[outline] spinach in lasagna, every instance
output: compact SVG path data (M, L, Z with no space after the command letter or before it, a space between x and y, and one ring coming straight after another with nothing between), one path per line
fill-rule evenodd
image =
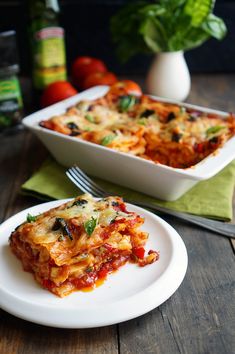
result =
M127 211L125 203L120 197L109 197L97 200L87 193L67 203L36 216L28 215L27 220L13 231L10 237L10 246L13 252L21 261L25 271L32 272L37 282L44 288L61 297L65 296L76 290L95 287L99 279L105 279L108 274L116 270L128 261L136 263L141 267L154 262L158 259L158 252L150 250L146 256L144 247L149 235L140 229L145 219L133 212Z

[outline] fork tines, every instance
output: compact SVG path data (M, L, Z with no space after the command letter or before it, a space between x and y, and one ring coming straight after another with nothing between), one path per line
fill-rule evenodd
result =
M78 186L78 188L84 192L85 193L89 193L93 195L95 197L105 197L109 194L99 186L86 175L79 167L75 165L67 170L66 174L74 184Z

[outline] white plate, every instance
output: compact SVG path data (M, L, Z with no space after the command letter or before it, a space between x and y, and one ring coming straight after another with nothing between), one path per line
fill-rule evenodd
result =
M150 234L145 250L153 249L160 252L160 259L156 262L145 267L139 267L134 264L126 264L115 273L110 275L103 285L90 292L75 292L64 298L60 298L41 288L35 281L31 273L23 271L20 261L12 254L8 244L10 233L21 223L26 219L27 212L34 215L59 205L67 200L61 200L38 205L18 213L0 225L0 267L1 271L0 284L0 306L8 312L18 317L37 323L54 327L69 328L86 328L110 325L131 319L144 314L160 305L174 293L183 280L187 267L187 253L184 243L176 231L167 223L155 215L143 209L133 205L128 205L129 210L135 211L145 218L145 222L142 228Z

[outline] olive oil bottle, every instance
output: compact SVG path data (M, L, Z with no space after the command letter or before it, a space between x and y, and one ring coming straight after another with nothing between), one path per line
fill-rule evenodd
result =
M31 0L29 3L30 27L30 32L32 56L33 84L35 89L40 90L44 89L50 83L61 80L66 80L67 76L66 69L66 57L65 52L64 29L59 26L59 15L60 11L58 1L56 0Z

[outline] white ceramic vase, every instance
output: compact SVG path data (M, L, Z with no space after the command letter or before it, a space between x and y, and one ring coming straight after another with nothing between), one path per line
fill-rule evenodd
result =
M179 51L175 52L165 52L157 54L154 59L150 68L147 78L146 87L149 94L160 96L181 101L185 100L189 93L191 85L190 74L185 60L183 51Z

